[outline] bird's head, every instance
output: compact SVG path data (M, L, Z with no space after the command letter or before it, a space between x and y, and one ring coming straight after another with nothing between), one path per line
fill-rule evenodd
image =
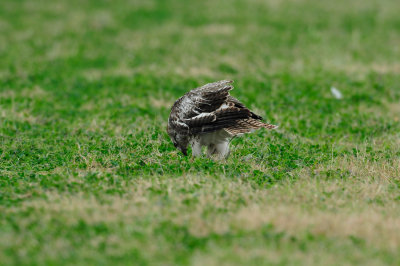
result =
M175 131L167 129L168 133L175 147L176 148L182 152L186 157L187 155L187 151L189 140L187 135L180 134Z

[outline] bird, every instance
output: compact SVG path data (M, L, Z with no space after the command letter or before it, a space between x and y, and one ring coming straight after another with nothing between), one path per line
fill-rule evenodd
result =
M206 84L200 87L191 90L175 101L171 109L170 115L168 119L167 132L175 147L179 150L186 156L189 144L191 145L193 157L197 157L202 156L202 147L207 146L207 156L218 159L224 159L228 157L230 153L229 144L234 137L249 133L261 128L271 129L275 129L279 126L263 122L263 118L250 110L242 103L237 99L230 95L230 91L235 87L232 86L233 80L222 80L215 82Z

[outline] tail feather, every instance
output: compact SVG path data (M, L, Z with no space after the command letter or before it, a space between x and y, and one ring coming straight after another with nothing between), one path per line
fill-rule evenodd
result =
M237 121L235 125L228 127L225 128L226 131L232 135L236 135L241 134L252 132L257 129L261 128L272 129L276 129L278 126L266 123L264 123L256 119L250 118L248 119L242 119Z

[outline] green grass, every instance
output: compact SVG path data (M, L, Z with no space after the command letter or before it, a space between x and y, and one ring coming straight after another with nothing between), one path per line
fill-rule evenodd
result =
M0 9L0 264L9 265L117 264L154 265L400 265L400 72L400 29L399 4L397 0L377 1L236 0L200 1L95 1L3 0ZM236 84L232 94L271 122L280 126L278 130L257 132L234 140L230 159L223 161L184 157L175 150L166 133L166 124L170 106L181 95L192 88L221 79L234 79ZM329 90L333 85L343 93L343 99L336 100Z

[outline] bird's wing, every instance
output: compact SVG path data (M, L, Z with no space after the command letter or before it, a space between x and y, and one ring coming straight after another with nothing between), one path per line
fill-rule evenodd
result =
M216 119L216 115L213 113L202 113L198 115L188 119L183 119L183 121L186 125L191 126L195 126L210 123L214 122Z
M223 129L233 136L244 133L248 133L260 128L273 129L277 128L277 126L262 122L262 117L257 115L247 108L241 102L229 95L228 94L227 100L223 103L221 107L216 110L209 113L203 113L187 121L188 126L189 125L191 134L198 134L211 132Z
M221 108L209 114L216 117L211 121L201 121L197 119L197 123L192 123L190 127L190 132L193 134L205 133L214 131L234 126L238 120L250 118L251 114L250 110L246 108L239 108L231 106Z
M222 104L226 102L229 95L229 91L233 89L232 85L233 81L225 80L207 84L203 86L193 90L188 93L188 97L192 98L195 109L200 113L207 112L211 112L215 111L220 108Z
M217 130L224 129L233 135L249 132L257 128L274 128L274 126L261 122L262 118L251 111L237 99L229 95L229 91L233 89L232 81L223 80L216 82L207 84L189 92L179 99L173 106L170 118L170 125L183 133L192 135L216 131Z
M228 95L227 100L227 104L231 106L234 106L240 108L247 108L246 106L237 99L234 97L230 95ZM260 120L262 120L264 119L260 116L251 111L250 110L251 115L251 119L252 118Z

